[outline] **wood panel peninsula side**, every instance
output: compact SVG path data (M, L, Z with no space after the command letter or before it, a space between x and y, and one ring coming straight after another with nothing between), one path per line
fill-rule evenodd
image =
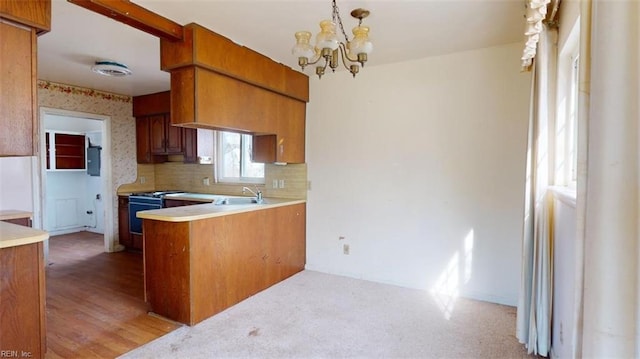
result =
M0 271L0 350L10 356L17 357L44 358L46 350L45 306L45 281L43 243L49 236L47 232L20 225L4 222L20 217L0 215Z
M194 325L304 269L305 262L306 204L304 200L275 200L262 205L239 205L221 206L206 204L142 212L137 215L143 219L145 288L145 298L154 313L185 324Z

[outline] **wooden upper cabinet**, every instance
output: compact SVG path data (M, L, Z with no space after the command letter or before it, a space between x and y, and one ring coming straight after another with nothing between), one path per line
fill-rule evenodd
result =
M150 125L148 117L140 117L136 119L136 139L137 161L139 163L155 163L154 157L151 154Z
M280 103L278 123L276 162L295 163L305 163L305 123L306 103L284 97Z
M171 125L171 121L169 115L157 115L149 117L151 153L155 155L183 154L182 139L182 128Z
M250 49L239 45L224 37L196 24L184 25L183 41L161 40L161 69L171 73L171 114L173 123L186 127L205 128L252 134L259 137L253 142L257 150L253 154L259 160L265 162L284 162L299 163L304 162L304 143L305 107L309 97L308 77Z
M0 17L20 24L35 29L38 34L41 34L50 31L51 25L51 0L0 0Z
M200 68L185 68L172 72L171 78L172 84L171 100L173 123L230 131L258 133L273 133L277 124L278 98L282 96L270 91L262 89L220 74Z
M37 153L37 144L38 123L36 111L37 105L37 76L37 39L36 35L50 30L51 10L51 0L0 0L0 57L0 87L2 91L0 98L0 156L30 156Z
M187 128L183 128L183 138L182 142L184 151L184 163L197 163L199 154L198 151L198 134L197 129Z
M170 115L165 115L165 149L168 154L184 154L183 143L183 131L186 130L180 127L173 126L171 122Z
M133 116L136 117L146 116L162 114L166 114L170 112L170 104L171 98L170 91L166 91L162 92L145 95L142 95L133 97Z
M154 163L165 162L167 159L167 155L185 155L185 162L195 162L198 156L194 154L196 150L188 152L189 157L186 157L186 147L188 144L190 150L197 145L197 136L185 136L185 131L193 130L172 125L170 111L171 95L169 91L163 92L133 97L133 114L136 118L137 158L139 163Z
M199 25L193 23L183 26L183 41L177 41L161 40L161 69L170 72L183 67L191 67L196 66L231 77L237 80L306 102L309 98L308 79L306 75L274 61L267 57L249 48L237 44L227 38Z
M150 130L150 136L151 152L154 154L166 154L166 136L165 131L166 123L164 115L157 115L155 116L151 116L148 118Z
M35 30L5 22L0 22L0 82L2 90L0 97L0 156L30 156L35 155L34 136L37 132L37 118L35 114L36 98L36 74L37 58L36 53L37 47ZM4 2L0 2L5 7Z
M276 134L262 135L255 135L253 138L253 150L252 159L254 162L267 163L279 162L288 163L305 163L305 121L306 103L288 98L282 97L278 99L278 112L277 125L274 131Z

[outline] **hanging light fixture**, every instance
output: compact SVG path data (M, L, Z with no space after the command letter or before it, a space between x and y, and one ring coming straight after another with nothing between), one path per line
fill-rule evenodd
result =
M336 2L336 0L332 0L332 19L320 21L320 31L316 37L315 47L310 44L312 33L307 31L300 31L295 33L296 43L292 50L293 55L298 58L298 63L303 71L307 65L316 65L316 73L320 79L325 73L326 68L330 67L334 73L341 60L346 69L355 77L361 66L363 67L373 47L368 35L370 28L362 25L362 20L371 13L367 10L359 8L352 11L351 16L359 20L358 25L352 29L354 37L350 41L345 31ZM336 26L339 26L345 41L341 41L336 33Z

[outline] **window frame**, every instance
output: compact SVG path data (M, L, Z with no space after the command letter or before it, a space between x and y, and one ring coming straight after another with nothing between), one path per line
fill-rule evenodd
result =
M579 81L580 27L579 18L573 25L559 51L558 56L556 80L556 114L554 128L554 142L552 149L554 160L554 185L566 187L571 190L575 191L577 187L577 162L578 140L579 102Z
M251 162L251 157L252 135L237 132L225 131L215 131L216 151L216 160L215 164L216 182L230 184L265 184L264 171L263 169L263 177L250 177L245 175L248 163ZM224 173L224 162L225 164L224 152L222 146L224 142L223 137L227 134L239 135L240 137L239 169L239 176L237 177L228 175ZM264 164L256 163L257 164L264 166Z

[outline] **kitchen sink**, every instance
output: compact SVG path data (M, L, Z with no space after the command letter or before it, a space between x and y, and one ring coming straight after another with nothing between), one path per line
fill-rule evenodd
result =
M235 197L231 198L225 198L219 201L216 201L215 205L239 205L254 204L258 204L258 200L254 197Z

